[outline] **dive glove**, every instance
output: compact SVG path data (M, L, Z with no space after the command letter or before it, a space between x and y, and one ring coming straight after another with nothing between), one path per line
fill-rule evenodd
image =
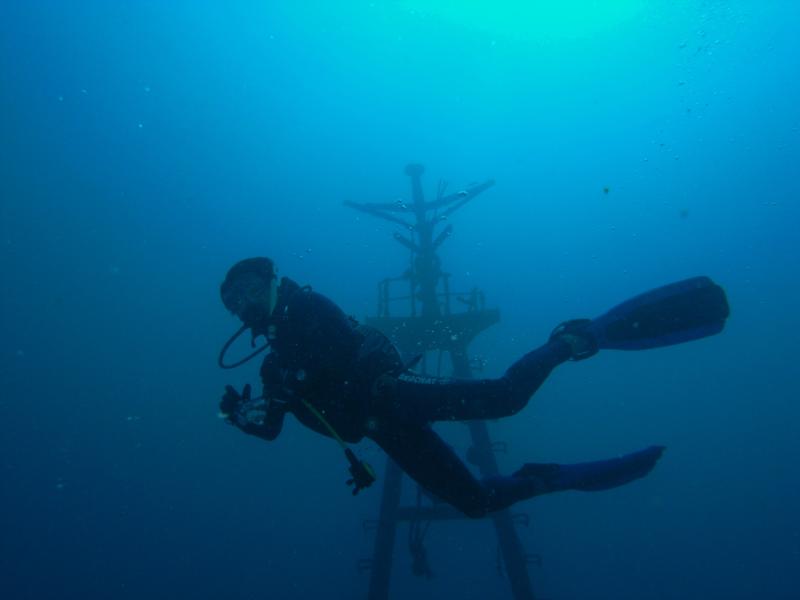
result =
M240 407L250 401L251 395L251 385L246 383L241 394L234 388L230 385L226 385L225 392L219 405L221 415L225 418L229 419L239 411Z
M261 396L255 398L251 398L251 386L247 383L244 387L241 395L230 385L226 386L226 391L220 403L220 408L221 416L231 423L243 429L253 426L263 426L266 416L266 400Z

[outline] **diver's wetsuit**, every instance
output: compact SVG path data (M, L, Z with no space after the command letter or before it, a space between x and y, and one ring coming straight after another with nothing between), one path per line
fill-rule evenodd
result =
M520 358L500 378L468 380L421 377L405 370L399 353L384 335L372 328L358 325L329 299L284 277L280 285L269 342L272 349L260 368L266 402L264 417L253 420L239 416L232 421L247 433L272 441L280 432L285 414L290 411L305 425L323 435L331 435L314 414L300 401L304 399L317 409L345 442L356 442L366 436L374 440L407 474L443 501L447 501L469 516L479 517L535 495L565 489L604 489L625 483L649 472L662 449L656 447L617 459L577 465L528 464L513 475L477 479L456 454L430 427L433 422L501 418L520 411L554 368L571 357L570 346L557 338Z

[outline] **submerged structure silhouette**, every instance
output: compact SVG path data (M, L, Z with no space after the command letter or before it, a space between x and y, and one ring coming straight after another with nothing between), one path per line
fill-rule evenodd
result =
M476 365L470 358L469 346L478 334L499 321L500 315L497 309L486 308L483 292L476 288L466 293L454 293L450 287L450 274L443 270L437 251L452 232L448 217L495 183L490 180L447 194L447 185L440 182L435 200L425 201L422 185L423 165L409 164L404 173L411 179L412 201L388 203L344 203L349 207L404 227L410 234L395 233L394 239L410 251L410 266L400 277L383 279L378 285L378 314L365 322L381 330L407 355L422 355L421 370L427 374L429 354L437 353L435 375L441 375L443 355L450 355L453 377L471 378ZM424 541L430 522L438 520L466 519L462 513L447 504L424 504L422 491L418 488L416 506L401 506L403 472L391 459L387 458L378 520L365 523L365 527L376 532L373 557L359 562L359 569L370 572L368 600L385 600L389 598L391 574L398 525L403 521L409 524L408 542L412 557L412 568L415 575L431 578L432 571L426 557ZM495 529L499 545L497 569L501 573L506 571L514 600L530 600L534 598L527 566L541 562L538 556L526 554L515 528L517 524L528 524L527 514L514 515L507 509L492 513L489 517ZM485 476L498 475L495 453L506 446L492 441L485 421L469 421L468 425L472 441L466 457ZM394 308L401 303L405 309L395 315ZM405 289L397 295L392 295L400 285Z

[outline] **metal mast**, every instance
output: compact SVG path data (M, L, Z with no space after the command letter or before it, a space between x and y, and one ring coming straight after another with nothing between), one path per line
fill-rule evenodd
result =
M366 321L386 333L404 353L415 354L437 351L450 354L454 377L468 378L473 376L468 347L477 334L499 321L499 310L485 308L484 296L477 288L466 294L451 294L448 273L442 271L437 250L452 232L452 225L445 224L448 217L495 182L491 180L446 195L446 184L440 183L436 200L425 202L421 180L423 165L411 164L404 170L411 180L413 202L375 203L344 203L354 209L403 226L411 235L395 233L394 239L411 251L410 268L399 278L383 280L379 285L378 315ZM368 600L388 600L396 527L400 521L413 522L464 518L454 508L442 505L425 508L420 505L400 507L403 473L393 461L387 458L379 517L375 525L376 535L373 558L361 561L360 566L371 571ZM527 565L535 561L525 553L514 526L516 522L528 523L525 515L512 516L508 509L491 514L514 600L534 600ZM473 421L468 424L473 441L467 457L484 476L499 474L494 452L502 445L492 444L485 421ZM391 314L391 304L396 301L405 301L408 311L399 317ZM391 297L391 285L398 282L409 287L407 295ZM462 302L465 310L452 312L452 299Z

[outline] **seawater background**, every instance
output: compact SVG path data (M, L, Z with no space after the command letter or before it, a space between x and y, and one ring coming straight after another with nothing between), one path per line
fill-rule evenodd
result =
M490 427L511 449L499 459L507 471L526 461L589 461L660 442L670 448L653 475L633 485L600 494L562 494L520 504L533 520L522 541L545 561L531 572L537 594L547 598L796 598L800 557L796 371L798 178L798 4L790 2L620 2L604 9L586 1L548 9L507 2L106 3L6 2L0 8L0 474L0 592L4 598L365 598L367 580L354 566L373 547L360 522L378 516L378 488L352 500L344 486L345 466L336 446L290 422L273 445L243 436L214 416L223 385L257 381L256 363L227 374L215 368L216 352L237 325L219 304L217 287L228 266L244 256L270 255L290 278L312 285L359 318L375 312L375 282L403 271L408 256L390 237L395 228L344 208L341 202L409 200L405 163L423 162L429 199L441 178L454 190L491 176L498 184L459 212L441 256L457 290L480 286L504 319L473 345L493 376L541 340L562 319L597 314L630 295L684 276L709 274L726 287L734 310L725 334L693 344L643 353L604 353L587 362L560 367L523 413ZM427 548L437 579L424 583L410 576L404 528L399 529L393 598L510 598L507 583L496 575L493 529L485 523L433 524ZM457 447L467 448L463 425L440 428ZM361 454L383 468L380 450L362 443Z

